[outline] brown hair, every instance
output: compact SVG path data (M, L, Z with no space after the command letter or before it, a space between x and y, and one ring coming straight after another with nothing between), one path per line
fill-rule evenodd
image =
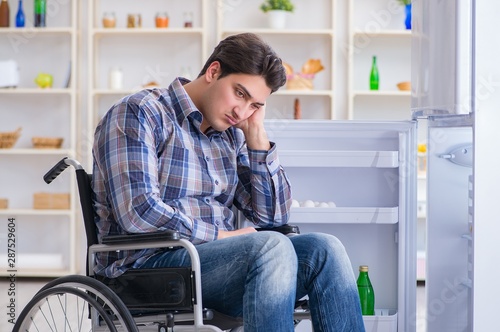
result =
M221 66L221 73L219 79L231 74L245 74L262 76L265 80L268 87L274 92L286 83L286 73L281 60L270 46L255 34L249 33L243 33L230 36L220 42L215 48L213 52L206 62L198 77L204 75L209 66L215 61L219 62Z

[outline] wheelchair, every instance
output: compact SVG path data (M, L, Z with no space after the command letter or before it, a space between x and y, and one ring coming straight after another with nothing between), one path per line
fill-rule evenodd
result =
M49 184L69 166L73 166L75 170L87 241L87 254L86 275L69 275L52 280L39 290L18 316L13 331L81 331L110 332L125 331L129 332L146 331L164 332L179 331L210 331L214 332L233 331L243 331L242 320L224 315L213 310L202 307L202 300L200 262L195 246L190 242L180 237L179 233L175 231L109 236L104 237L98 242L96 225L94 221L95 213L92 202L91 175L87 173L78 161L65 157L49 170L44 176L45 182ZM181 247L185 248L191 257L191 267L175 267L152 269L131 269L118 278L107 278L94 275L93 271L96 253L103 252L152 248L172 249ZM303 319L310 319L306 301L297 302L293 320L297 324ZM300 233L297 226L285 225L275 228L258 230L267 230L278 231L289 236Z

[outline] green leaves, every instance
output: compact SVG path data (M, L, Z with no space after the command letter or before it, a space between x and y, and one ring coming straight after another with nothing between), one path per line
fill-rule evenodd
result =
M261 10L266 13L267 12L271 10L282 10L286 11L293 12L294 8L294 6L291 2L290 0L266 0L260 7ZM405 1L409 1L411 0L407 0Z

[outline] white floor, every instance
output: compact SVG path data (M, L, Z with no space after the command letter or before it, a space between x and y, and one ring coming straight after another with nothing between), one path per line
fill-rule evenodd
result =
M13 300L16 307L17 316L32 297L49 279L38 279L24 278L16 280L15 284L11 284L7 277L0 280L0 318L0 331L11 331L13 326L9 321L9 309L8 307ZM417 332L425 332L425 287L418 284L417 291ZM11 292L15 292L15 295Z

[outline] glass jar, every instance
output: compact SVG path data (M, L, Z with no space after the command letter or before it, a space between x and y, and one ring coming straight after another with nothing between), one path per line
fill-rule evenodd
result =
M134 28L141 27L142 25L142 19L140 14L128 14L127 19L127 27L130 28Z
M106 12L103 14L102 23L103 27L106 28L112 28L116 27L116 17L114 12Z
M155 18L155 23L157 28L167 28L169 25L169 17L167 13L165 12L158 12Z
M184 15L184 26L185 28L189 28L193 27L193 13L191 12L185 12Z

